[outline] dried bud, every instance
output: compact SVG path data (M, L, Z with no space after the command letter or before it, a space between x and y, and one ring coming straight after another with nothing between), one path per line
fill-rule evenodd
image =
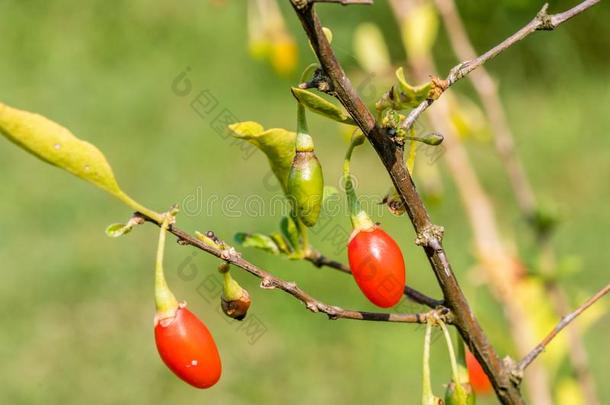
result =
M221 298L221 308L226 315L232 318L240 321L244 319L251 304L251 301L248 292L239 285L231 276L229 270L229 263L223 262L218 269L223 274L224 278L223 292Z
M248 292L242 288L242 293L239 299L235 300L226 300L224 294L221 298L221 306L224 313L228 316L232 318L240 321L244 319L251 304L251 301Z

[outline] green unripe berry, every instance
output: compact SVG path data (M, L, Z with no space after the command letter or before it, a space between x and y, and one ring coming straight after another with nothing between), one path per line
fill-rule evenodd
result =
M475 395L469 383L461 384L461 390L452 380L447 387L445 395L445 405L475 405L476 401Z
M321 166L315 154L311 136L304 134L299 134L297 137L295 156L289 173L287 185L287 191L297 215L306 226L311 227L317 222L321 209L323 197L323 185L324 187L323 175Z

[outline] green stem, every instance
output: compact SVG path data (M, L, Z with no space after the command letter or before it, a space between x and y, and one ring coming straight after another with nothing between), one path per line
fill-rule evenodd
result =
M174 317L176 311L179 307L178 302L168 286L164 275L163 264L167 228L172 217L172 213L168 213L163 219L159 235L158 246L156 258L155 275L155 300L157 315L157 319L162 319Z
M314 152L314 147L313 138L309 134L308 124L307 124L305 108L300 102L297 102L297 133L295 141L295 148L296 152Z
M457 403L465 403L467 399L467 394L460 377L459 369L457 364L454 350L451 337L449 332L445 324L442 320L438 319L438 322L443 332L446 342L449 353L455 392L454 393L455 397L461 401Z
M297 228L301 242L301 247L303 255L306 256L310 252L310 248L307 228L303 222L298 217L293 210L291 213L291 216Z
M449 353L453 379L457 385L460 381L458 371L458 367L456 362L455 353L453 347L452 340L448 330L444 322L439 319L438 322L443 332L446 342Z
M163 215L147 208L131 198L131 197L122 191L118 193L113 194L125 204L137 212L142 214L160 224L162 223L164 219Z
M354 229L366 229L375 225L373 223L361 206L354 189L351 174L351 160L354 148L364 143L363 134L357 133L352 136L352 139L346 153L343 166L343 174L344 184L352 225Z
M297 133L295 142L296 152L313 152L314 149L313 140L309 133L308 124L306 118L305 106L297 100ZM318 68L318 64L310 64L303 72L299 81L304 82L309 75Z
M429 320L426 325L425 337L424 346L423 356L422 395L422 405L434 405L434 397L431 386L430 369L429 365L430 355L430 349L432 324Z

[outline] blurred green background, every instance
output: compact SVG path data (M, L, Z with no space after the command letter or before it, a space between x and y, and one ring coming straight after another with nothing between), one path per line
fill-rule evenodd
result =
M152 335L153 297L153 265L157 228L144 225L123 239L109 239L102 232L109 223L127 220L130 211L98 190L38 161L5 140L0 140L0 258L2 277L0 288L0 404L56 403L145 404L155 403L264 404L358 403L417 404L420 396L423 327L406 325L329 320L307 312L299 302L280 292L260 290L254 277L234 271L253 298L251 314L266 331L254 338L237 323L228 323L218 311L218 296L201 286L216 278L216 259L170 243L165 260L171 287L207 323L217 340L223 361L223 377L217 386L207 391L195 390L177 380L159 361ZM263 185L268 165L260 152L244 160L239 148L210 128L213 118L224 107L240 120L257 120L267 127L295 127L295 105L287 88L298 80L298 73L279 78L269 66L248 56L245 2L237 1L130 2L0 1L0 100L10 105L47 115L104 151L124 189L146 205L158 210L191 200L202 189L201 215L181 214L179 224L189 230L212 230L227 240L237 231L275 231L280 216L227 215L217 203L206 213L205 206L215 198L234 198L241 212L246 197L259 194L266 202L279 192ZM610 226L610 142L608 54L610 9L599 5L553 33L537 33L488 64L497 79L519 149L539 196L561 207L564 219L553 242L561 257L577 257L582 271L569 274L562 282L575 305L607 281L610 252L605 232ZM483 286L473 283L471 232L450 178L443 172L445 191L442 203L430 208L434 222L446 226L445 244L453 266L491 339L503 354L514 353L500 309ZM351 279L335 272L245 249L246 257L283 278L291 279L320 299L344 307L372 310ZM466 1L459 5L478 52L483 51L515 31L539 11L538 1L514 0L503 3ZM380 24L396 64L405 59L387 3L380 1L373 7L318 6L323 21L334 30L337 53L350 71L357 69L350 40L356 23L370 21ZM483 182L493 199L505 233L518 239L526 251L531 242L529 230L519 217L508 184L489 141L467 141ZM386 213L376 217L399 242L407 259L407 283L438 297L439 290L407 220ZM337 186L345 144L336 125L316 116L309 120L328 184ZM610 398L605 350L610 332L610 318L606 315L584 336L600 398ZM390 184L371 148L361 149L353 166L362 193L383 196ZM450 375L444 343L437 338L433 348L433 383L438 393ZM294 15L282 1L287 27L299 44L299 70L314 60ZM206 89L219 101L214 113L201 118L190 106L193 96ZM456 62L442 32L435 51L442 73ZM176 96L170 84L188 66L193 91L188 97ZM325 239L325 232L317 232L312 241L319 249L344 262L346 253ZM550 9L565 10L576 2L555 1ZM180 273L189 257L199 272ZM333 218L334 225L348 226L347 215ZM453 91L471 94L466 80ZM402 311L418 311L416 304L403 303Z

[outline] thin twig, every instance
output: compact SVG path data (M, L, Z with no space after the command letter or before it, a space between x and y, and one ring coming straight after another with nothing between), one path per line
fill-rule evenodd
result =
M351 269L346 265L340 262L331 259L317 252L316 252L307 256L306 259L317 267L328 267L339 271L346 274L351 274ZM420 304L425 305L433 309L444 305L444 301L435 299L408 286L405 286L404 290L404 294L413 301Z
M566 21L581 13L599 2L599 0L586 0L566 12L551 15L547 14L548 4L545 4L536 16L525 26L505 40L480 56L476 58L461 63L452 68L445 81L444 91L456 82L474 70L532 33L539 30L553 30ZM410 112L400 125L402 129L409 130L418 118L434 101L433 99L426 99L419 106Z
M548 335L529 353L521 360L515 368L515 372L517 376L521 375L527 366L543 352L546 347L557 335L561 331L587 309L610 291L610 284L608 284L585 302L574 311L562 317L560 321Z
M177 238L180 245L189 245L221 259L261 279L261 288L268 289L278 289L284 291L303 303L309 311L324 313L331 319L344 319L408 323L425 323L433 313L443 318L445 322L452 323L453 319L449 311L441 308L422 313L387 313L369 312L343 309L337 306L330 305L316 299L298 287L296 283L283 280L267 272L250 262L242 258L240 253L233 249L222 250L207 244L172 224L167 230ZM140 213L135 214L160 227L158 222Z

